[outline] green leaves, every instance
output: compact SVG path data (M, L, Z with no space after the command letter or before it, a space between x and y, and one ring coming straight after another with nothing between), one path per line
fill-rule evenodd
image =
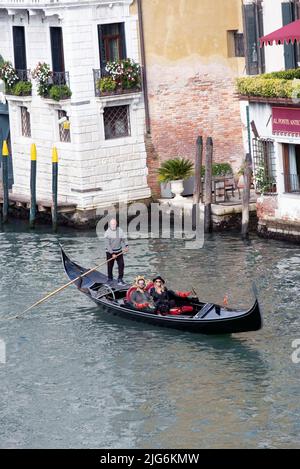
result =
M71 97L72 93L68 86L66 85L53 85L50 89L49 94L49 98L55 100L55 101L59 101L63 99L67 99Z
M290 98L298 98L300 95L300 69L296 69L294 70L287 70L249 77L245 77L237 79L237 90L239 94L246 96L267 97Z
M28 81L20 81L14 85L10 91L10 94L17 96L30 96L32 92L32 83Z
M164 162L161 166L158 171L158 178L159 182L167 182L184 179L188 179L193 173L193 164L190 160L183 158L174 158L176 159L171 159Z

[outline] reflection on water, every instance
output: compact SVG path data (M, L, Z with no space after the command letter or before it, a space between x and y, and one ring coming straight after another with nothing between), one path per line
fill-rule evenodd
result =
M181 241L141 240L132 243L125 270L129 281L139 272L150 277L159 272L173 287L185 289L193 286L204 301L221 302L226 292L232 306L249 307L253 300L251 281L256 282L265 319L265 328L257 333L210 337L158 328L114 317L102 312L72 287L35 310L22 320L0 323L0 338L7 342L7 364L0 366L0 447L129 447L149 448L266 447L299 447L299 432L298 379L300 375L300 366L291 363L292 339L300 338L299 309L299 283L300 247L256 239L246 245L233 235L213 235L200 251L185 250ZM60 261L57 236L41 231L33 233L9 228L0 234L0 281L1 317L18 312L42 296L66 281ZM89 268L103 258L103 244L92 232L76 233L66 231L58 236L72 258Z

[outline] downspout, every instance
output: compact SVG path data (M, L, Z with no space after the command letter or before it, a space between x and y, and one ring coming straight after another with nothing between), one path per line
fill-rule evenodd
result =
M137 0L138 13L138 17L140 37L141 56L142 70L143 93L144 97L145 108L145 112L146 130L147 134L151 134L150 112L149 111L148 87L147 79L146 62L145 45L144 34L143 17L142 4L142 0Z

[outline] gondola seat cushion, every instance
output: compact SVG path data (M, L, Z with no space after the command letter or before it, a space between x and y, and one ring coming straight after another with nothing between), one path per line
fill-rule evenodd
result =
M126 294L126 302L128 303L132 303L132 301L131 297L133 293L134 292L138 289L137 288L133 286L134 287L129 288L129 289Z
M174 308L172 308L169 310L169 314L174 315L179 315L183 313L193 312L193 307L188 305L187 306L183 306Z

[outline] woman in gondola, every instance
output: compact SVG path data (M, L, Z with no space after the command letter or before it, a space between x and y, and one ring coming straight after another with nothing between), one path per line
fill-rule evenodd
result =
M150 295L154 302L157 312L163 314L167 314L170 310L172 308L176 307L176 298L188 298L192 292L185 292L177 291L175 292L166 288L164 279L160 276L158 276L153 279L153 286L150 290Z

